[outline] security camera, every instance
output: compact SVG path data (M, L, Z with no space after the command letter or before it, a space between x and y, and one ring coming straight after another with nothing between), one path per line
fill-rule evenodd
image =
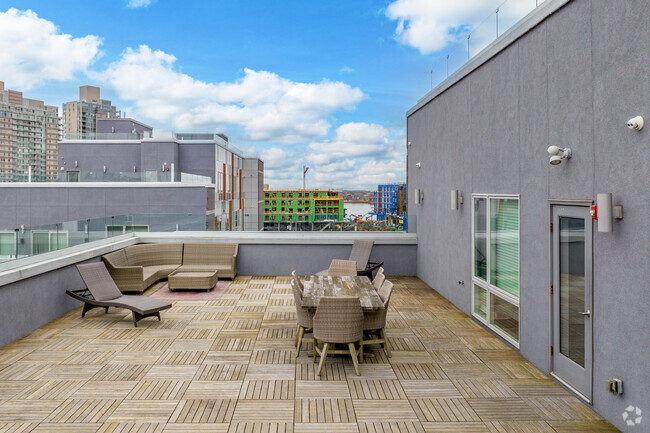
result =
M642 116L636 116L628 121L627 123L627 127L634 130L641 131L643 128L644 124L644 120Z
M570 148L561 148L554 145L550 145L547 150L550 156L549 163L552 165L556 165L561 164L563 159L569 159L573 156Z

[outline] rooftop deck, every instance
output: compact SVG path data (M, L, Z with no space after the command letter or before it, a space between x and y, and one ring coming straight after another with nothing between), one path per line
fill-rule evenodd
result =
M388 278L395 283L386 331L394 354L389 360L382 351L367 347L361 377L356 377L349 357L328 359L322 378L316 376L309 343L296 359L293 347L296 325L289 277L238 277L221 299L210 301L179 301L162 314L162 322L146 319L133 329L130 313L123 310L93 310L82 320L78 309L32 333L28 336L0 350L0 432L261 432L365 432L608 432L617 430L417 278Z

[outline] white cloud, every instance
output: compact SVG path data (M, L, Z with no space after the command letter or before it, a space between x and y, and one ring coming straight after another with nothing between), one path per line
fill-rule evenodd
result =
M91 63L100 55L99 47L102 43L99 37L91 35L75 38L68 34L61 33L55 24L39 17L31 10L22 11L12 8L5 12L0 12L0 79L6 82L6 86L17 90L26 91L41 85L50 80L62 81L74 78L75 73L86 70Z
M350 122L337 127L335 135L331 140L327 140L309 143L308 148L311 161L318 164L327 164L340 158L366 156L379 154L388 147L389 141L386 136L388 132L383 126L375 124L360 123Z
M473 0L451 1L425 0L396 0L387 7L386 14L390 19L398 21L395 36L399 42L416 48L423 54L434 52L442 49L451 43L457 42L491 14L493 15L497 7L502 4L502 0ZM499 18L501 31L522 17L534 7L533 3L512 0L500 8ZM486 45L487 37L494 40L495 28L495 18L490 21L484 23L476 30L482 34L473 39L482 40L477 44L481 47Z
M355 71L355 69L348 66L345 66L341 68L341 72L350 73L356 72Z
M310 143L305 150L304 158L311 168L308 174L308 184L317 187L331 187L347 189L375 189L379 183L405 182L405 152L403 131L391 131L381 125L351 122L339 126L331 139Z
M136 8L147 7L151 4L151 0L127 0L127 7L130 8Z
M174 69L175 56L143 45L135 49L128 48L117 61L96 77L107 82L116 89L122 100L132 101L138 115L167 124L178 130L221 128L228 124L242 126L246 132L246 138L251 140L290 144L326 136L331 126L331 115L342 110L351 110L366 97L363 92L342 82L334 82L324 79L317 83L294 82L270 72L245 69L243 77L233 82L203 82Z

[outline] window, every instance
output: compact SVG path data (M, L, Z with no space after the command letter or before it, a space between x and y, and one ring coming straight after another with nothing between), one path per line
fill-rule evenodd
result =
M53 231L44 230L42 231L32 231L32 254L35 255L68 247L68 233L66 232L53 230Z
M13 231L2 231L0 234L0 260L16 258L16 233Z
M473 195L473 274L472 307L473 315L493 330L518 347L519 343L519 307L520 289L519 266L519 198L515 196Z
M149 225L106 225L106 232L107 236L116 236L121 235L125 233L138 232L149 232Z

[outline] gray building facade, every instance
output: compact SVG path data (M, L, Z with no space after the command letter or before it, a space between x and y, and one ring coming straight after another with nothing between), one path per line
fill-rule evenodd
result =
M263 226L263 213L259 214L259 200L263 198L263 188L252 188L251 178L255 177L255 185L263 185L263 163L257 158L248 158L228 143L227 138L219 134L176 134L174 138L166 139L147 138L138 139L64 140L60 143L59 171L67 181L142 181L155 182L208 183L215 186L215 226L217 230L261 230ZM257 169L246 171L245 163ZM248 188L248 193L244 194L244 185Z
M648 431L649 420L643 419L644 425L630 426L621 415L631 406L650 413L650 324L648 191L650 184L650 127L639 131L627 128L627 120L639 115L650 120L650 1L644 0L617 2L602 0L548 0L426 96L407 113L409 218L418 225L417 274L421 279L518 350L532 364L575 393L601 415L623 431ZM612 194L613 205L623 205L623 219L607 218L608 205L596 197L604 193ZM571 157L551 166L548 147L571 148ZM622 379L625 391L619 396L608 392L608 379ZM453 211L450 196L455 189L464 201ZM589 214L593 204L600 204L597 221ZM612 232L602 232L612 223ZM421 192L416 203L414 190Z
M97 131L98 137L102 137L105 134L117 134L132 135L138 138L151 137L153 132L153 128L143 123L131 118L108 118L104 119L97 119Z

